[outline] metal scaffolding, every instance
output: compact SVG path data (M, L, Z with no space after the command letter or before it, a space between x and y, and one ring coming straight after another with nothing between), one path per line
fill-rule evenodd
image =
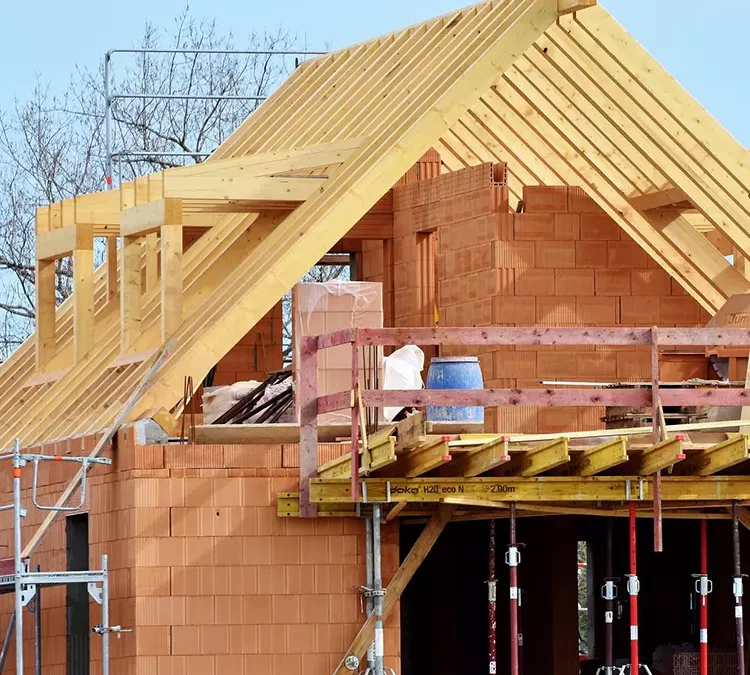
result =
M184 49L154 49L132 48L130 49L113 49L106 52L104 58L105 134L106 158L106 184L108 189L113 188L113 162L116 158L118 165L118 177L121 181L121 163L124 157L207 157L212 153L196 152L174 152L146 151L138 149L113 151L111 130L113 103L119 99L154 100L204 100L251 101L262 102L267 98L263 96L245 96L214 94L171 94L145 93L130 94L111 92L111 63L113 54L175 54L216 55L225 54L255 56L295 56L295 68L299 65L299 57L318 56L328 53L315 51L254 50Z
M31 499L33 507L46 511L69 512L78 510L84 506L86 498L87 474L91 464L112 464L109 458L58 456L22 453L17 439L11 452L0 453L0 460L11 460L13 468L13 504L0 506L0 511L13 511L14 557L0 561L0 594L15 593L14 611L11 616L0 656L0 673L4 668L14 630L15 634L16 673L23 673L24 656L23 649L23 609L34 601L32 608L35 618L35 673L41 674L41 654L40 589L46 587L83 583L87 584L88 593L102 608L102 623L94 628L92 632L102 637L102 675L109 675L109 634L122 631L121 626L109 626L109 598L107 556L103 554L100 569L94 570L41 572L37 566L37 571L31 571L29 557L23 557L21 530L22 519L27 516L27 509L22 506L21 469L28 464L33 464L33 478ZM81 464L80 502L74 506L47 505L40 503L38 496L39 464L44 461L73 462Z

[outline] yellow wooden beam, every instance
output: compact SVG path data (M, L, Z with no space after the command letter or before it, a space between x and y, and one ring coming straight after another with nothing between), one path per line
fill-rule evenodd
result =
M680 473L692 473L702 476L708 476L730 468L749 459L748 436L744 434L734 435L727 440L700 451L691 454L680 466Z
M507 444L505 439L501 437L492 440L474 449L454 457L452 462L439 469L436 475L444 477L453 476L464 476L471 477L480 475L498 467L511 459L507 451Z
M93 248L93 226L80 224L72 226L76 229L76 242L73 255L74 293L74 350L76 362L82 361L94 344L94 271Z
M161 228L161 338L163 342L178 329L183 319L183 264L182 260L183 248L183 229L181 224L164 224Z
M76 235L77 229L76 225L71 225L59 228L37 234L36 243L36 256L37 260L54 260L71 255L76 246Z
M294 204L302 203L314 194L322 191L327 181L326 177L255 177L247 178L224 177L207 174L202 176L180 175L165 177L164 186L164 196L187 199L222 200L240 200L244 202L288 202Z
M389 437L377 445L368 448L370 455L370 471L375 471L392 464L397 461L395 450L395 438ZM351 456L347 454L318 467L318 476L322 478L351 478ZM360 475L363 475L363 470L360 461Z
M108 236L106 246L106 274L107 296L110 301L114 299L117 295L119 290L118 285L118 265L117 236Z
M571 462L565 469L565 475L571 475L592 476L620 465L628 461L627 449L629 440L625 437L620 437L608 441L579 453L571 456Z
M667 469L673 466L677 463L685 459L681 438L670 438L642 451L640 455L633 457L628 468L629 472L644 476L653 474L659 471Z
M36 260L35 292L36 316L36 365L37 371L43 370L55 355L56 345L56 293L55 260Z
M615 502L637 500L646 502L653 499L653 477L622 476L567 477L557 476L527 478L514 477L504 478L401 478L366 478L368 501L387 501L389 493L393 501L422 502L439 502L445 499L458 497L489 500L495 502ZM663 476L661 480L663 502L712 502L745 501L750 499L750 476ZM352 501L349 481L344 480L311 479L310 493L312 502L344 503Z
M183 224L182 215L182 200L173 198L166 198L125 209L121 212L120 231L120 236L135 236L158 232L163 224Z
M562 16L563 15L586 9L587 8L595 6L597 4L597 0L558 0L558 15Z
M510 476L531 477L556 468L570 461L569 448L569 442L567 438L559 438L529 450L514 452L509 462L496 468L492 473L497 476Z
M438 439L420 446L401 455L397 462L378 473L385 476L395 476L414 477L422 475L432 470L451 462L451 457L447 441Z
M679 203L687 200L687 195L679 188L672 186L664 189L643 194L629 197L630 204L638 211L647 211L653 209L660 208Z
M142 248L141 239L136 236L127 236L122 238L120 253L121 262L120 267L120 327L121 351L127 351L134 344L141 332L141 307L142 301L141 256Z

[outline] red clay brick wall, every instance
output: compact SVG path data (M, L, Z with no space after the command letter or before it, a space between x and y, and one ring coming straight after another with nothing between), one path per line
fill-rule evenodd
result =
M363 523L357 518L286 519L276 517L276 493L298 490L299 449L297 445L225 446L134 445L123 437L114 471L93 470L90 502L91 566L96 566L103 551L111 556L112 622L137 629L112 640L114 672L123 675L220 675L330 675L364 620L355 586L365 583ZM43 648L46 674L65 674L65 589L45 590L43 602ZM64 523L60 521L33 560L47 569L65 569ZM398 528L391 524L384 529L383 566L387 581L398 566ZM395 610L386 628L387 663L398 670L400 663L399 611ZM45 475L43 495L50 501L63 489L63 474ZM348 451L346 444L322 444L321 463ZM0 628L5 629L12 604L12 595L2 598ZM11 544L9 515L2 513L0 543ZM32 508L23 536L28 540L42 516ZM100 623L99 606L91 606L91 624ZM92 635L92 654L99 655L100 639ZM34 656L30 632L26 658ZM6 477L4 503L10 499ZM51 470L59 473L61 464L55 463ZM24 480L30 481L30 470L24 471Z
M282 368L282 304L280 301L271 311L260 320L257 325L245 335L236 346L217 363L213 384L214 386L229 385L239 381L255 380L262 381L266 377L268 372Z
M393 326L433 325L432 301L434 282L424 270L433 264L419 244L425 232L436 232L437 284L440 326L524 325L563 326L703 326L708 320L708 314L579 188L555 187L525 187L523 215L508 212L507 189L497 184L504 176L505 166L487 164L395 188L393 269L395 312ZM492 349L444 347L442 355L479 355L487 387L538 387L541 380L609 381L650 379L649 350L597 347L573 349L542 348ZM603 409L517 408L488 411L486 426L491 430L536 433L599 428ZM665 354L662 361L662 379L669 380L710 376L706 360L700 355ZM381 277L384 257L375 245L367 246L364 255L364 268L373 280Z

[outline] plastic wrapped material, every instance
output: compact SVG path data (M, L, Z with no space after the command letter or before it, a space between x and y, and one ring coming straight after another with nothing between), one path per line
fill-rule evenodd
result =
M416 390L424 388L421 373L424 368L425 353L416 345L407 345L395 351L389 356L384 358L384 367L383 390ZM399 407L386 407L383 412L385 419L390 422L403 409Z
M300 283L293 288L292 295L294 352L295 373L297 373L296 360L299 353L299 341L302 336L319 335L349 328L383 328L383 313L382 284L374 282L331 281L323 283ZM351 346L347 344L320 351L318 355L318 393L322 395L352 390L352 373ZM360 377L363 390L368 386L374 388L374 380L381 377L382 359L369 356L369 348L361 348L360 353ZM351 421L349 410L327 413L318 417L318 424L345 424Z
M217 418L228 410L242 398L258 387L262 383L253 380L240 382L226 386L204 387L202 396L203 424L211 424Z

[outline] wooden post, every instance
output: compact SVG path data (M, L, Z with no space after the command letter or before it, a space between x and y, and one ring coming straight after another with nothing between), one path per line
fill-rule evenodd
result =
M298 377L298 389L300 412L300 517L313 517L317 515L317 506L310 502L310 494L309 481L317 475L317 455L318 433L317 423L318 405L318 387L317 382L318 372L318 345L316 336L301 337L300 344L300 355Z
M35 286L36 308L36 366L38 371L43 370L55 354L56 334L56 319L55 260L36 260L36 282Z
M118 264L117 241L117 237L110 235L107 239L106 249L107 261L107 290L108 300L111 301L115 299L118 293Z
M122 237L121 258L120 293L121 347L122 351L128 350L140 335L141 325L141 239L137 236L126 236Z
M74 293L74 341L75 361L79 362L86 356L94 343L94 272L93 249L93 226L89 224L76 224L76 231L75 248L73 252Z
M651 331L651 356L652 386L651 390L652 400L652 434L654 446L664 439L662 429L662 412L659 385L659 362L658 329L654 326ZM654 551L659 552L663 551L662 523L663 525L661 494L661 471L657 470L654 476L654 492L653 499L654 521Z
M182 323L183 301L183 274L182 261L183 233L180 213L180 223L165 223L161 228L161 325L162 341L174 333Z
M145 292L148 292L156 288L158 281L158 246L159 246L157 233L153 232L145 236L146 273L145 286Z
M453 514L457 507L454 505L440 504L437 512L428 523L388 585L383 601L383 620L386 620L395 605L400 599L406 587L427 556ZM333 671L333 675L350 675L351 671L344 665L347 658L354 655L361 660L373 638L375 627L375 616L373 612L368 618L338 665Z

